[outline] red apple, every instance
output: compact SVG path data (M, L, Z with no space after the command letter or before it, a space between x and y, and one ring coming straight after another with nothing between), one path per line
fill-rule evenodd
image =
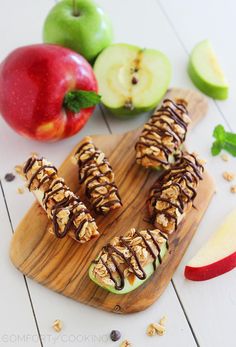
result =
M236 228L235 230L236 222L236 210L227 217L225 221L207 242L192 259L189 263L185 268L185 278L195 281L201 281L209 279L220 275L231 270L236 267Z
M93 112L94 106L98 101L96 98L97 87L97 83L92 69L88 62L80 55L68 49L54 45L46 44L37 44L35 45L21 47L15 50L7 56L0 66L0 112L9 125L20 134L29 138L45 141L53 141L74 135L83 127ZM92 95L92 102L88 102L88 94ZM82 96L77 91L90 91L91 93L82 92ZM79 97L79 100L74 100L74 96ZM85 93L85 104L83 96ZM77 108L73 103L77 104Z

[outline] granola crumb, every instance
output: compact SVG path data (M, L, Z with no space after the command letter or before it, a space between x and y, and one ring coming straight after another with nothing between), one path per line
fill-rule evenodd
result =
M57 319L57 320L54 321L53 326L52 326L55 331L59 333L62 329L62 321Z
M153 336L156 335L156 330L153 326L153 324L149 324L146 330L146 334L149 336Z
M128 340L124 340L120 345L120 347L131 347L132 346L130 342Z
M23 194L24 192L24 188L19 187L17 190L18 195L19 194Z
M146 330L146 334L149 336L155 336L156 334L160 336L163 336L165 334L166 330L165 326L164 325L166 321L166 316L162 317L159 323L153 323L149 324Z
M225 153L221 155L221 159L226 162L230 161L229 160L229 156Z
M72 156L70 159L72 164L76 165L77 164L77 160L75 156Z
M159 336L163 336L165 334L166 330L166 329L163 325L156 323L154 323L152 324L156 331L156 332Z
M230 189L231 193L236 193L236 185L232 186L231 187Z
M21 175L23 174L23 167L20 165L16 165L14 169L15 169L15 172Z
M34 156L39 157L39 154L36 152L31 152L31 156Z
M166 324L167 318L168 317L164 316L160 319L159 324L163 326Z
M233 179L234 181L235 175L234 173L225 171L224 173L223 171L223 177L226 181L231 182Z

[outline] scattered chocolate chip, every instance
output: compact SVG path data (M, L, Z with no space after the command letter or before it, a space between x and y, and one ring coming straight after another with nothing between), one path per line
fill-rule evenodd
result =
M112 330L110 334L110 337L112 341L118 341L121 337L121 333L117 330Z
M15 179L15 175L11 173L7 173L4 178L5 178L6 181L9 182L13 181Z
M131 81L133 85L137 84L138 83L138 79L134 76Z

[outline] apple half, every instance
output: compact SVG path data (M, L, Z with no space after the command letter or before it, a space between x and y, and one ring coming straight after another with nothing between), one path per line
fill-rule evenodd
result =
M228 95L228 91L229 87L223 72L218 62L215 54L211 44L208 40L204 40L196 45L193 49L190 56L188 67L188 73L192 81L195 85L200 90L207 95L213 98L222 100L227 99Z
M169 60L162 52L152 49L142 49L136 46L127 44L113 44L104 50L98 57L95 63L94 68L95 74L97 78L99 87L99 91L102 96L102 101L105 106L112 111L113 114L120 116L131 116L153 109L160 101L166 92L170 82L171 76L171 66Z
M146 274L146 279L142 280L135 276L131 276L130 278L125 278L125 281L124 288L120 290L117 290L114 286L108 285L98 280L94 274L93 270L95 265L96 264L92 263L89 269L89 276L92 281L101 287L115 294L126 294L134 290L147 281L155 271L154 269L153 262L152 262L148 264L143 268ZM163 259L168 250L168 243L164 242L162 246L160 248L160 255L161 259ZM155 263L157 269L160 264L160 263L157 256Z
M192 259L189 263L185 268L185 278L195 281L201 281L211 279L231 270L236 267L236 209L230 214L229 214L223 224L219 228L207 242Z

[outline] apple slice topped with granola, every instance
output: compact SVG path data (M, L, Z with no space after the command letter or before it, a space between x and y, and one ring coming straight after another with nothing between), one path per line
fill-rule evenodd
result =
M112 210L116 209L122 206L121 199L115 182L114 173L108 160L103 152L95 146L91 137L87 136L80 143L74 157L78 165L79 183L84 186L85 193L96 213L101 214L106 214Z
M145 282L154 272L161 263L163 258L167 252L168 248L168 236L157 229L153 230L144 230L138 231L132 228L123 236L113 238L101 251L96 260L94 260L89 269L89 275L92 281L111 292L117 294L124 294L134 290Z
M144 126L142 133L135 147L136 151L136 162L146 168L150 168L159 169L163 167L167 169L174 160L174 155L180 152L181 146L185 140L188 126L190 120L186 106L186 102L181 100L173 101L169 99L165 99L161 107L155 111L149 120Z
M52 222L52 229L56 237L61 238L65 237L67 234L78 242L83 243L99 235L95 221L82 201L70 189L65 183L63 178L59 177L57 174L57 170L49 161L44 158L38 158L35 156L31 156L26 162L23 167L23 176L26 181L29 191L33 192L36 198L45 211L48 217Z
M191 209L194 200L197 194L197 190L200 180L202 180L202 176L204 169L202 162L196 155L185 152L179 158L173 166L162 174L154 184L150 191L150 195L148 201L148 207L151 217L151 222L155 227L168 234L176 231L179 224L186 214Z

